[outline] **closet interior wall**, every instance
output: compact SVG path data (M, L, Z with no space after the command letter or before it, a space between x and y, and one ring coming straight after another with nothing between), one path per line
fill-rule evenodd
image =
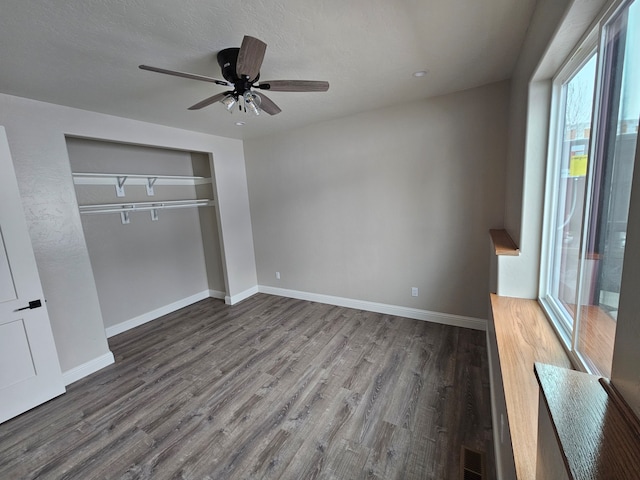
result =
M182 200L215 199L212 184L184 184L189 182L158 181L153 186L153 196L148 195L144 179L124 181L124 197L117 197L115 186L91 181L78 181L77 173L158 175L213 178L209 156L203 153L173 150L68 137L67 146L86 243L96 283L105 329L121 326L155 312L194 301L209 295L223 298L226 292L216 210L215 206L157 209L157 219L153 220L151 210L129 212L129 223L124 224L120 213L82 213L82 206L95 205L156 202Z

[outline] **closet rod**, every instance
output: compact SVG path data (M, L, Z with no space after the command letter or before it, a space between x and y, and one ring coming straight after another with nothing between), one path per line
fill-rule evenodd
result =
M146 211L166 209L177 208L186 208L210 206L214 206L214 200L204 199L202 200L186 200L155 202L141 202L122 204L80 205L79 209L82 214L109 213L120 213L124 211L128 212L135 211Z

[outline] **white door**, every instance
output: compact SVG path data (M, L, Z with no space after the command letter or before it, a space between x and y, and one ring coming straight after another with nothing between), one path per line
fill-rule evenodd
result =
M0 423L63 393L65 389L33 251L27 228L5 130L0 126Z

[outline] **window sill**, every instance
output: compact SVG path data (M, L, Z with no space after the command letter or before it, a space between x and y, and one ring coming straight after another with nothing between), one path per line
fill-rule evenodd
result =
M489 232L495 250L495 254L499 256L501 255L510 256L519 256L520 252L518 247L505 229L491 229Z
M572 368L571 362L555 332L536 300L531 300L499 296L491 293L491 308L492 312L490 332L495 334L495 343L497 347L500 369L517 478L521 480L535 479L538 411L538 385L534 372L534 364L538 362L566 368Z

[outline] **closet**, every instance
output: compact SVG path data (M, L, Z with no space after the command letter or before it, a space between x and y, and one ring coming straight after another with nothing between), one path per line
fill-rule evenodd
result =
M69 137L66 141L81 221L98 293L99 301L107 336L111 336L206 297L224 298L226 292L218 222L215 206L213 172L208 154Z

